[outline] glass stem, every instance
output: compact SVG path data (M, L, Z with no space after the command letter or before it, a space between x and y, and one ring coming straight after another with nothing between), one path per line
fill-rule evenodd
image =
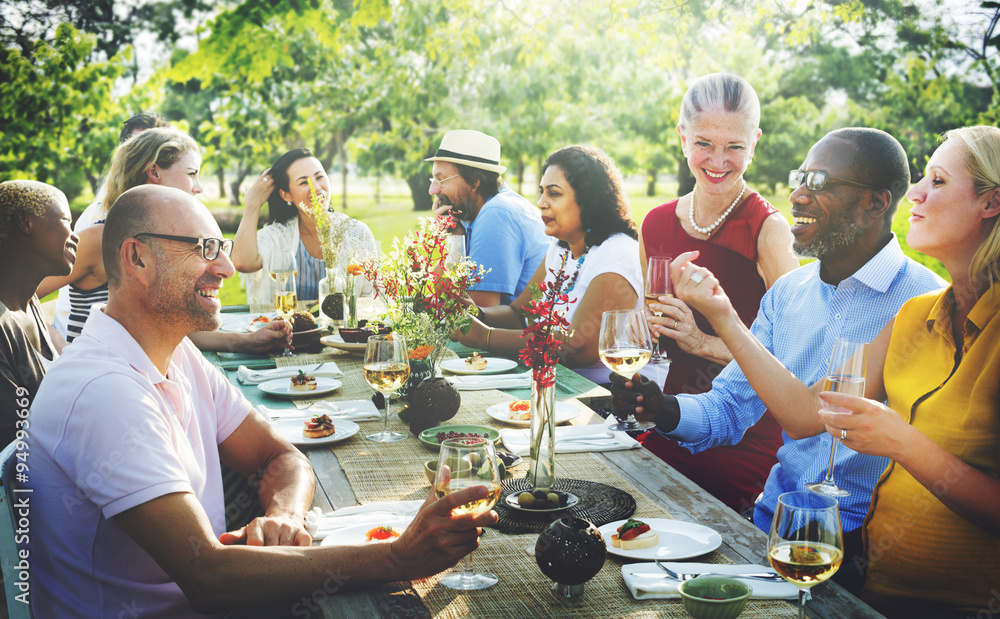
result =
M839 439L834 438L832 443L827 473L823 483L827 485L835 485L834 478L834 473L835 459L838 447Z
M798 593L799 595L799 619L805 619L804 610L805 602L807 598L807 589L799 589Z
M391 398L391 393L384 393L385 401L385 415L384 428L383 432L389 432L389 421Z

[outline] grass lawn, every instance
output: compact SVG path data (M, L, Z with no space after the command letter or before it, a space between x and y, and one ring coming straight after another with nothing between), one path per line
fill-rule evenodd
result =
M365 222L371 229L377 241L381 242L384 251L391 247L394 238L403 236L414 227L417 219L430 213L413 211L408 187L403 180L383 179L377 183L378 197L376 201L376 182L372 179L351 178L348 184L348 207L346 213ZM670 182L657 183L657 195L651 198L645 195L645 178L637 177L626 180L634 220L640 223L649 210L676 197L677 184ZM905 242L910 204L904 200L896 215L893 228L907 254L947 279L947 274L938 261L910 250ZM238 274L225 283L221 296L224 305L245 304L245 292L241 289ZM790 204L787 191L776 195L762 194L790 221ZM228 201L212 195L212 187L206 187L207 192L200 197L213 210L235 209L238 213L241 208L229 206ZM524 193L531 203L535 202L534 180L528 177L523 187ZM87 195L75 200L71 207L74 212L81 211L92 199ZM340 200L338 178L334 178L334 203L339 206ZM231 239L233 234L225 234ZM52 294L46 300L54 298Z

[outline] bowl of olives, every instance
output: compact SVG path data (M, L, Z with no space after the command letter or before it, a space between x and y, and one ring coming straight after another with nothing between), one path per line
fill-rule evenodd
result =
M558 490L543 488L538 488L530 491L516 492L506 495L505 504L515 510L538 513L564 511L573 507L579 503L579 499L573 494Z

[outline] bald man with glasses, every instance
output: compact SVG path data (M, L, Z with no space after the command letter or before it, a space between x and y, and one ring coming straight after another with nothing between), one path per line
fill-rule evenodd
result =
M29 445L31 514L31 600L35 618L114 619L125 615L182 618L233 616L225 611L253 609L261 617L305 616L300 600L318 590L329 592L430 576L452 566L478 546L478 528L496 523L496 514L452 516L453 507L486 497L486 487L476 486L435 501L432 494L409 527L392 543L362 546L314 547L303 523L316 486L310 462L251 407L247 399L204 359L186 335L216 328L220 323L218 291L235 270L227 255L231 249L208 210L192 196L174 189L147 184L125 192L109 212L102 246L110 290L108 304L90 313L81 336L48 371L32 407ZM221 463L260 480L259 495L266 513L238 531L225 531Z

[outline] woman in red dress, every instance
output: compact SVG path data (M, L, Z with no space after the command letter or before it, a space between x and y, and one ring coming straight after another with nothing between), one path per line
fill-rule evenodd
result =
M640 238L640 261L645 271L650 256L676 256L685 251L699 250L699 264L705 264L722 281L741 319L749 326L754 320L763 294L778 277L800 265L791 250L792 238L788 222L774 207L747 186L743 178L761 134L759 101L752 87L743 78L729 74L709 74L695 81L684 96L677 128L683 150L696 183L693 192L651 210L642 223ZM658 434L655 429L639 437L644 446L732 508L741 512L750 508L761 490L781 444L781 428L768 412L735 446L717 447L695 454ZM648 316L652 334L661 336L662 354L672 360L663 388L667 394L708 392L713 379L733 357L705 319L678 299L662 297L648 309L662 312L662 317Z

